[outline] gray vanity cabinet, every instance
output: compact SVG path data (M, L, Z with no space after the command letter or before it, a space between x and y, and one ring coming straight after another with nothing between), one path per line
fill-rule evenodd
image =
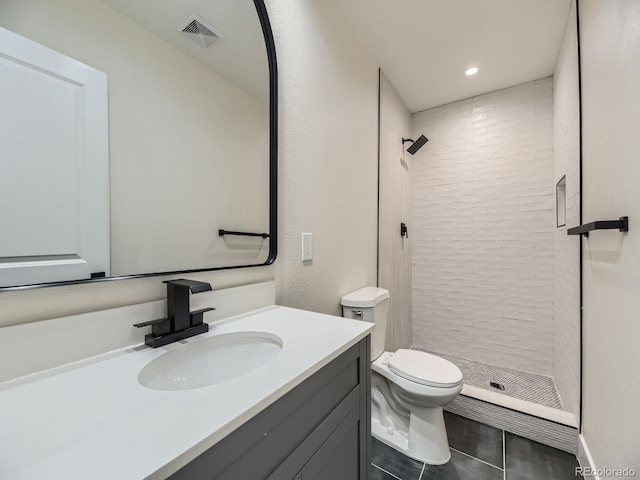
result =
M370 467L370 337L362 340L205 452L170 477L171 480L368 480Z
M352 412L340 425L325 442L322 446L305 465L300 474L300 480L346 480L362 478L359 475L359 418L356 412Z

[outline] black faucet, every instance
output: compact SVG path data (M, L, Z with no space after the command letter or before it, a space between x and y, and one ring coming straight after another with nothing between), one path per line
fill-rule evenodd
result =
M210 329L208 324L203 322L203 314L208 311L215 310L214 308L207 308L191 312L189 306L189 293L198 293L212 290L210 283L182 279L164 281L167 285L168 318L159 319L135 324L135 327L152 326L152 333L145 336L145 344L154 348L206 332Z

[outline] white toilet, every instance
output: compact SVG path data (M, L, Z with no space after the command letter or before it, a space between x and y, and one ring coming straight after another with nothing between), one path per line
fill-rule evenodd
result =
M343 317L376 323L371 342L372 353L372 433L374 437L414 459L434 465L446 464L449 460L450 454L442 407L453 401L463 388L463 373L452 363L440 357L420 351L401 349L395 352L384 351L386 332L389 294L387 290L374 287L365 287L342 297Z

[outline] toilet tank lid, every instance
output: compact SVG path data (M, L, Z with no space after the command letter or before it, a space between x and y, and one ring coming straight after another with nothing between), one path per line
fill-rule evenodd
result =
M341 304L348 307L373 307L390 296L388 290L376 287L365 287L348 294L342 297Z

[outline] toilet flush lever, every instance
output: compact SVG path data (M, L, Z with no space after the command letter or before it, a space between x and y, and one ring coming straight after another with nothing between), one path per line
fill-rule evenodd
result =
M361 310L352 310L352 318L358 318L362 319L363 317L363 311Z

